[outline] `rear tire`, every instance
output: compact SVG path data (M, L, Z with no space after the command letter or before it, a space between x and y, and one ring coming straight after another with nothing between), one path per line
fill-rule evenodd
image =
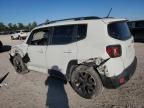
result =
M94 67L83 66L85 65L81 65L79 66L73 70L72 74L71 75L71 80L70 82L73 89L82 97L88 99L90 99L96 96L102 92L102 88L103 88L101 80L99 76L93 68Z
M21 56L19 55L15 55L17 56L14 56L13 60L13 64L15 69L17 73L19 73L23 74L28 72L27 66L26 65L22 60Z

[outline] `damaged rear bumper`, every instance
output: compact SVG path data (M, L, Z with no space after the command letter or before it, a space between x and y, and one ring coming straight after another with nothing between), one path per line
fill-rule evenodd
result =
M120 75L112 77L108 77L103 75L101 75L101 77L103 84L106 88L117 88L128 81L132 76L134 73L136 69L137 63L137 58L135 57L132 63L130 63L132 64L128 66Z

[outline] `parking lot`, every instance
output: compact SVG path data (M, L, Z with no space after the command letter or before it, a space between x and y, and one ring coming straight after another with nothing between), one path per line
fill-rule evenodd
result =
M59 79L55 79L48 76L50 75L43 73L31 71L29 73L25 74L20 74L16 73L12 65L9 60L9 54L8 50L1 52L0 53L0 76L3 76L5 73L10 72L9 76L8 76L5 81L9 84L6 86L4 86L0 88L0 108L46 108L44 107L53 108L106 108L144 108L144 43L135 43L136 54L138 61L137 68L135 73L131 80L124 85L117 89L104 89L102 94L95 98L90 100L82 98L76 94L69 84L69 83L65 84L64 82ZM23 42L22 40L11 40L9 35L5 36L0 36L0 40L3 42L4 46L11 46L17 44L19 44Z

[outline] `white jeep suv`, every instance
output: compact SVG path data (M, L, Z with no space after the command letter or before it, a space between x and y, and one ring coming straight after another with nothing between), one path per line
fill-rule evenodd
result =
M66 76L67 81L69 81L73 89L81 96L88 99L99 94L102 90L103 86L107 88L116 88L128 81L134 72L136 68L137 60L135 56L134 42L130 32L128 28L126 19L107 18L91 17L82 17L78 18L74 18L62 20L53 21L34 28L23 44L19 45L13 46L10 53L13 64L18 73L24 72L28 70L32 70L47 73L48 69L55 70L60 72Z
M16 39L20 39L18 40L24 39L29 35L29 31L25 30L20 30L16 31L13 35L12 33L11 38L13 40Z

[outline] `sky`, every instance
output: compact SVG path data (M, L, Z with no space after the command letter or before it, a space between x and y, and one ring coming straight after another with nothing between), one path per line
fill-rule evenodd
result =
M111 7L112 9L112 11L110 15L111 17L126 18L130 20L135 20L144 19L144 0L0 0L0 22L3 22L4 24L13 23L22 23L27 24L31 22L35 21L39 24L45 22L46 19L51 20L56 20L60 19L77 17L90 16L96 16L103 17L107 16L107 15Z

